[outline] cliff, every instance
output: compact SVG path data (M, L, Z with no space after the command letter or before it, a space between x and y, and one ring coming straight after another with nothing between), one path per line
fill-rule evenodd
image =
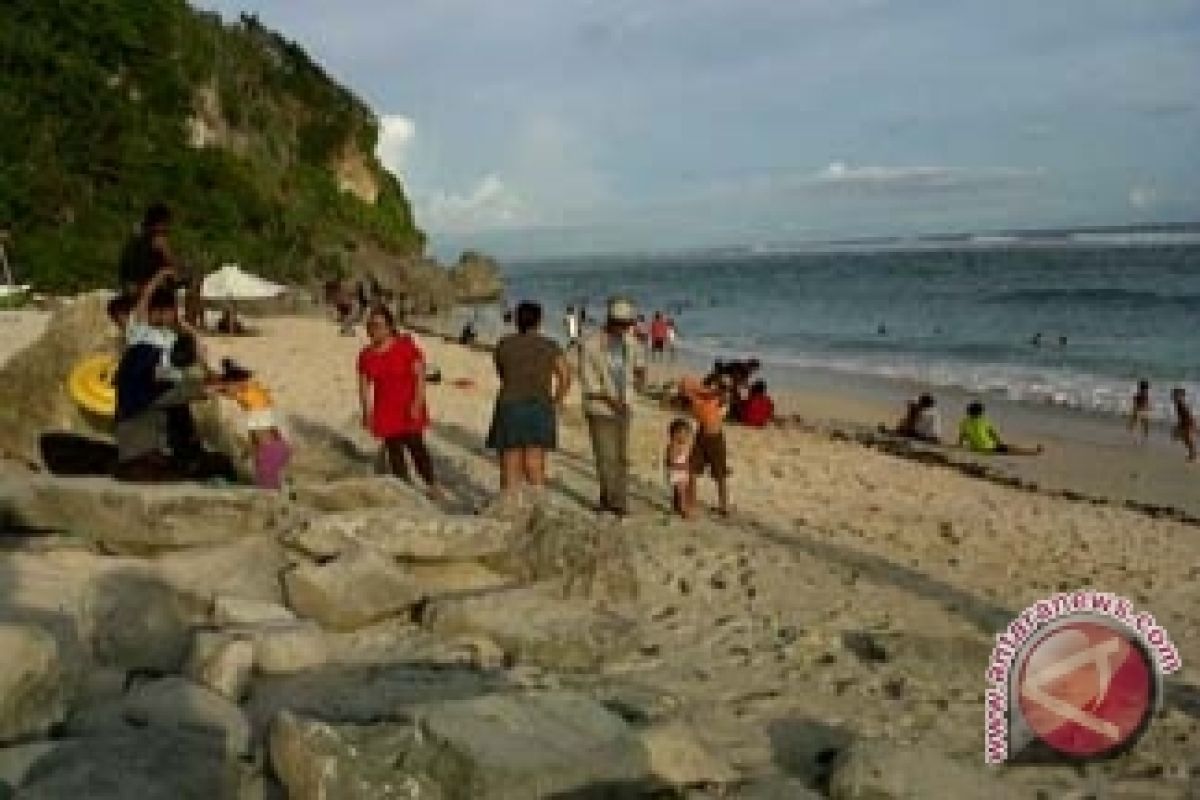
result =
M63 0L9 0L0 7L0 228L11 231L10 253L20 280L46 291L72 291L111 284L119 249L148 204L163 200L176 210L175 245L187 265L203 270L234 260L277 280L297 282L335 276L363 248L404 259L421 257L425 239L415 224L402 186L374 157L379 123L367 105L328 76L301 48L247 16L231 26L178 0Z

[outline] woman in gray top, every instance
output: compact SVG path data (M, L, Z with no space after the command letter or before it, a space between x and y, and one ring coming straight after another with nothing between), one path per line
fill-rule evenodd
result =
M557 447L557 409L561 408L571 385L570 370L558 344L541 334L542 308L537 304L523 301L515 311L517 333L506 336L497 345L494 358L501 385L486 446L497 451L500 457L502 498L506 501L516 500L523 484L528 484L536 491L543 489L546 482L546 451Z

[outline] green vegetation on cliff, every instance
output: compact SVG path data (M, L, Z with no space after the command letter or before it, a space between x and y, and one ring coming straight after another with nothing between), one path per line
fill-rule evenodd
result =
M231 26L178 0L7 0L0 7L0 227L11 231L10 252L20 280L51 291L112 284L119 249L149 203L161 200L176 209L176 249L188 264L203 269L231 260L276 279L301 280L335 269L346 252L362 245L401 256L422 252L425 238L415 225L401 185L373 158L378 122L364 103L329 78L300 48L248 17Z

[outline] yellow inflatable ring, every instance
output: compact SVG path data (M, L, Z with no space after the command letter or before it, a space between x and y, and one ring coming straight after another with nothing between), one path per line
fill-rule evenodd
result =
M71 371L68 381L68 391L73 401L84 410L101 418L111 418L115 415L116 397L114 379L117 363L114 355L101 353L89 356L79 361Z

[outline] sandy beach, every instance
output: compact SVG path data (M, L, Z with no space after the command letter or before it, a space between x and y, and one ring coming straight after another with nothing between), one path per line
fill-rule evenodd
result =
M1192 587L1200 571L1196 526L1126 508L1013 487L881 452L832 434L827 427L728 429L734 517L685 522L672 517L659 463L670 413L645 399L636 406L632 458L636 501L633 520L643 645L635 656L606 669L636 684L702 732L703 740L741 775L777 770L805 776L825 748L837 748L853 737L878 737L907 746L927 746L982 767L984 673L993 638L1021 609L1052 593L1092 588L1122 594L1156 617L1179 647L1184 667L1168 679L1164 708L1140 747L1102 772L1123 797L1183 797L1200 735L1200 628L1192 608ZM366 475L372 470L374 445L358 425L355 362L362 336L342 336L328 319L297 317L254 320L260 336L206 339L212 362L229 355L258 373L271 388L292 429L345 445ZM419 334L429 362L443 378L430 388L435 465L451 494L445 510L471 513L497 492L497 468L483 445L497 383L488 354ZM594 472L576 390L561 420L561 450L550 462L556 501L588 512L595 499ZM1033 787L1068 797L1095 778L1062 768L1005 772L1003 796L1034 796ZM807 416L837 418L854 409L835 397L798 394L789 399ZM27 313L11 329L30 336L45 320ZM715 500L712 483L703 483L702 503ZM1046 473L1072 465L1047 459ZM876 411L866 404L856 412L863 421Z
M669 414L647 402L637 407L631 466L637 478L638 516L647 530L639 568L658 641L635 671L640 678L673 689L704 731L745 769L776 756L789 736L809 736L805 721L936 742L952 751L978 751L985 658L993 635L1021 608L1056 591L1092 588L1124 594L1153 613L1180 646L1184 668L1170 679L1166 711L1149 735L1154 753L1171 752L1195 740L1200 703L1195 666L1200 655L1200 628L1191 607L1191 587L1200 571L1197 527L1123 508L1021 490L887 455L818 431L729 429L735 518L727 525L706 524L698 531L670 516L659 464ZM360 340L338 336L332 324L320 319L262 319L263 337L213 341L213 352L233 354L265 377L290 415L336 428L368 453L370 445L357 427L353 364ZM498 488L494 466L482 446L497 383L487 354L421 335L421 343L444 379L430 391L438 465L461 509L481 504ZM552 460L553 487L564 500L587 508L594 500L593 472L576 391L562 421L562 451ZM921 666L875 668L839 653L830 667L820 662L847 632L866 631L895 643ZM1075 451L1081 463L1050 455L1038 475L1067 474L1092 457ZM820 408L812 394L794 398L808 415ZM898 697L889 699L885 686L894 678L906 683ZM848 407L831 397L829 414L842 417ZM714 502L712 484L702 484L702 500Z

